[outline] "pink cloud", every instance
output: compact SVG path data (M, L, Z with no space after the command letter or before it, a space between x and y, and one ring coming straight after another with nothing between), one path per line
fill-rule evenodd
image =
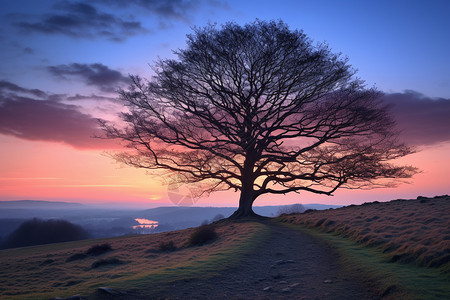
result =
M450 141L450 99L438 98L430 98L413 91L406 91L402 93L385 94L382 99L388 104L392 105L392 112L398 124L398 129L401 130L401 139L411 145L427 145Z
M93 149L109 149L119 147L115 141L98 139L92 137L103 135L97 119L80 111L78 106L64 103L61 100L69 100L84 99L85 97L78 95L74 97L68 97L64 95L51 94L37 89L28 89L6 81L0 81L0 134L15 136L24 139L57 142L68 144L76 148ZM392 113L398 124L398 128L401 132L401 139L408 144L416 146L433 144L450 141L450 99L434 99L412 91L401 93L385 94L382 101L392 106ZM97 100L110 100L109 98L101 97ZM92 99L97 99L92 95Z
M93 138L93 136L101 135L98 120L87 114L80 112L77 106L63 103L59 101L60 96L46 93L38 90L29 90L8 82L0 82L0 134L8 135L30 140L35 140L57 142L68 144L76 148L84 148L97 149L118 147L109 141Z

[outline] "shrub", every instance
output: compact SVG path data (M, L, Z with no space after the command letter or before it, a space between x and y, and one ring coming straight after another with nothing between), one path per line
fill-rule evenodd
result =
M216 216L211 219L211 223L212 223L216 222L225 218L226 217L222 214L217 214Z
M87 257L87 255L82 253L78 253L76 254L75 254L66 259L66 262L70 262L72 261L79 260L83 259Z
M80 226L71 223L65 220L43 220L35 218L24 222L6 238L4 246L7 248L21 247L37 245L72 241L84 239L88 239L88 233Z
M209 225L204 225L206 226L201 226L199 227L190 235L189 242L190 245L202 245L207 242L211 241L217 238L217 234L214 227Z
M277 216L284 214L302 213L306 211L305 210L304 206L301 204L295 204L291 205L285 206L280 206L277 212Z
M42 266L43 266L51 264L55 262L53 259L48 259L44 261L39 265Z
M92 268L96 268L107 265L118 265L123 263L123 262L116 258L109 258L107 259L101 259L94 262L91 266Z
M84 259L88 257L89 256L98 256L105 253L113 250L110 244L104 243L105 244L100 244L92 246L84 253L78 253L73 255L66 259L66 262L70 262L72 261Z
M103 254L107 252L112 251L112 248L110 244L105 243L105 244L94 245L87 250L86 254L92 256L97 256Z
M174 245L173 241L168 241L170 242L160 242L159 247L158 247L160 251L174 251L178 248Z

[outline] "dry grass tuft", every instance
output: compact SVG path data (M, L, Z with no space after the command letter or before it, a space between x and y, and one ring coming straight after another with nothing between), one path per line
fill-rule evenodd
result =
M173 241L168 241L170 242L161 242L158 247L160 251L165 251L167 252L174 251L178 248L174 245Z
M366 203L358 206L352 205L343 208L320 211L310 211L306 213L278 217L284 222L305 225L312 228L319 228L324 231L337 233L341 236L349 238L364 245L378 248L387 255L391 261L407 263L413 263L420 266L435 267L442 268L443 272L450 273L450 197L446 195L433 198L418 197L414 200L396 200L388 202L380 202Z
M124 263L120 260L116 258L109 258L107 259L102 259L98 260L93 263L92 262L91 268L95 269L103 266L112 265L119 265Z
M89 248L86 252L87 255L96 256L98 256L106 253L113 250L110 244L106 243L103 244L95 245Z
M214 226L208 225L204 225L199 227L190 235L189 240L189 244L194 246L201 245L214 240L217 239L217 234L215 230Z

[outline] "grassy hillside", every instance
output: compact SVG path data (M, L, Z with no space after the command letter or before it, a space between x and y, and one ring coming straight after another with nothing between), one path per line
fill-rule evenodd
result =
M212 276L250 250L264 238L264 230L262 225L257 223L236 224L217 226L218 239L212 243L201 246L188 246L188 240L194 229L189 229L165 233L96 240L89 240L4 250L0 251L0 263L2 267L0 273L0 298L15 299L48 299L54 297L67 297L77 294L89 295L97 288L105 285L119 288L136 289L145 288L149 283L168 282L182 278ZM99 256L83 256L90 247L105 243L110 244L113 250ZM173 251L160 251L160 244L172 242L177 249Z
M265 248L278 260L277 253L280 243L289 244L298 238L294 231L303 232L331 245L330 255L339 260L342 269L353 277L364 278L372 293L384 299L446 299L450 294L449 258L450 254L450 196L409 200L398 200L381 203L376 202L322 211L309 211L302 214L283 215L270 221L252 221L232 223L227 221L222 221L215 225L218 237L215 241L199 246L189 245L189 239L195 228L156 234L81 241L4 250L0 250L0 299L46 299L76 295L89 296L89 299L97 299L96 292L99 287L107 286L117 290L158 292L170 290L173 283L189 281L193 279L207 282L231 268L241 266L245 269L246 258ZM290 228L288 240L278 242L269 249L273 236L270 226L280 227L280 223ZM87 254L92 247L106 243L113 249L97 256ZM309 260L317 254L305 253L312 256L303 258ZM288 253L298 253L297 248ZM270 298L273 294L263 294ZM304 269L297 268L301 274Z
M438 268L442 273L450 274L450 197L446 196L432 198L420 197L414 200L396 200L388 202L381 202L367 203L358 206L353 205L333 210L319 211L310 211L303 214L287 215L278 218L284 222L303 225L312 228L317 228L355 241L365 246L371 246L382 251L391 262L410 263L426 267Z
M450 299L450 196L441 196L433 198L419 197L413 200L396 200L382 203L376 202L349 206L333 210L321 211L309 211L302 214L283 215L276 219L289 226L325 241L339 252L339 260L343 269L365 281L367 286L383 299Z

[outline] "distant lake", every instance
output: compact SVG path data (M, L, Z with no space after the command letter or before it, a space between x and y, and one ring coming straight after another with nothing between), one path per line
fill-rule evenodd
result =
M133 229L146 228L154 229L155 228L158 226L158 221L151 220L142 218L136 218L135 221L136 221L140 224L138 225L133 226L132 225Z

